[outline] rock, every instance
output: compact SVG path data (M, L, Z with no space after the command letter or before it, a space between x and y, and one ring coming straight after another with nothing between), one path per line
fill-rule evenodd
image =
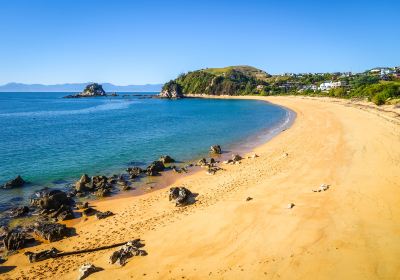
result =
M89 207L89 203L87 202L77 202L76 205L77 209L81 210L82 209L87 209Z
M207 160L205 158L203 158L201 159L197 162L198 167L199 166L204 166L208 165Z
M79 182L84 183L82 184L87 184L91 182L91 180L87 174L83 174L80 179Z
M59 190L53 190L45 189L36 193L36 198L31 199L31 205L38 208L48 210L57 210L63 205L69 205L73 203L73 200L67 196L68 195L64 192Z
M2 187L2 188L7 189L16 188L21 187L26 183L20 175L17 176L17 177L5 183Z
M90 191L90 189L86 184L79 181L78 180L75 184L75 191L78 192L82 193L85 192Z
M163 86L162 90L159 95L160 98L177 99L182 98L185 96L183 94L181 85L177 83L174 81L170 81Z
M225 164L229 164L233 163L233 160L230 160L230 159L222 162Z
M57 241L62 239L63 238L68 235L68 230L65 225L56 223L46 222L36 222L34 226L34 233L42 238L51 242Z
M210 164L215 164L216 162L214 158L210 158Z
M247 158L254 159L256 158L259 157L258 155L254 153L255 154L253 154Z
M247 196L246 201L250 201L254 199L252 197L248 197Z
M34 239L26 236L26 234L22 232L19 232L14 230L9 232L5 235L5 236L3 240L3 245L8 251L12 251L22 249L28 243L34 241Z
M213 153L218 154L222 154L222 151L220 145L214 145L210 147L210 151Z
M66 98L74 98L89 97L102 96L106 96L106 94L101 85L96 83L90 83L92 84L88 84L82 92L78 94L74 95L70 95L63 97Z
M49 250L46 250L35 253L29 251L24 253L28 258L31 264L32 263L37 262L52 258L55 258L60 251L53 247Z
M287 209L291 209L296 205L294 203L290 203L287 205Z
M97 212L95 215L97 219L103 219L114 215L115 214L110 211L106 211L104 212Z
M174 163L176 161L168 155L163 155L165 156L161 156L158 161L160 161L164 164Z
M118 250L112 253L110 257L110 263L112 264L116 263L122 266L126 263L127 259L136 256L143 256L148 255L146 251L140 249L145 245L141 244L140 239L135 239L137 240L130 241L128 242L124 245Z
M81 280L86 278L90 275L96 272L103 270L102 268L94 266L93 264L87 263L85 264L83 264L79 269L79 271L78 280Z
M100 197L104 197L108 196L111 192L110 189L106 188L101 188L103 189L98 189L95 194L96 196Z
M92 179L92 184L91 189L94 190L102 188L107 188L108 186L108 179L107 177L103 175L98 175L100 176L93 176Z
M143 171L140 167L130 167L132 168L128 168L127 171L130 175L131 179L133 179L140 176Z
M150 165L148 166L146 170L146 174L150 176L155 176L159 175L159 172L163 171L165 168L164 164L160 161L155 161Z
M12 218L16 218L26 216L29 212L30 211L29 207L25 206L20 206L22 207L17 207L12 209L11 212L11 216Z
M188 189L184 187L171 187L169 193L169 199L170 201L174 200L176 204L176 206L183 206L191 203L193 198L193 196L192 192Z
M98 211L93 208L89 207L87 208L82 211L82 215L85 216L91 216L97 213Z
M243 159L240 155L236 154L232 155L232 161L235 162L239 161Z
M56 211L50 214L50 217L54 218L60 221L68 220L76 218L75 217L72 208L68 205L61 205L59 209Z

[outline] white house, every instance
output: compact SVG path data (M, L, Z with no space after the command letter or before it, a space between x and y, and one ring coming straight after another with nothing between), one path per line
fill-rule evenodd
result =
M322 83L319 87L318 89L322 91L326 91L331 89L338 88L344 86L344 83L342 81L338 81L334 82L332 81L329 81Z

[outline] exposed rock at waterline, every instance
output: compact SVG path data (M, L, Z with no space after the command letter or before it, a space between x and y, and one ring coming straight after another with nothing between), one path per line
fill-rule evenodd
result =
M82 92L78 94L74 95L70 95L63 97L66 98L75 98L90 97L101 96L105 96L107 95L102 87L102 85L95 83L91 83L93 84L88 84Z
M63 205L71 205L73 202L73 200L67 196L68 195L64 192L59 190L55 190L45 189L35 193L36 197L32 199L31 200L31 205L38 208L48 210L57 210Z
M3 240L3 245L8 251L12 251L17 250L24 248L27 243L35 241L34 240L34 239L30 237L29 237L23 232L13 231L9 231L5 236Z
M164 171L165 167L163 163L160 161L155 161L150 165L148 166L146 170L146 174L150 176L156 176L160 174L158 173Z
M160 161L164 164L174 163L176 161L173 158L168 155L163 155L165 156L161 156L159 160Z
M56 223L46 222L36 222L34 226L34 233L42 238L51 242L57 241L62 239L67 236L69 232L66 226L66 225Z
M16 188L21 187L26 183L20 175L17 176L17 177L5 183L2 187L2 188L7 189Z
M163 86L162 90L159 95L159 97L164 98L173 99L177 99L185 97L183 95L182 89L180 85L174 81L170 81Z
M213 153L217 154L221 154L222 153L222 149L221 149L220 145L214 145L210 147L210 151Z

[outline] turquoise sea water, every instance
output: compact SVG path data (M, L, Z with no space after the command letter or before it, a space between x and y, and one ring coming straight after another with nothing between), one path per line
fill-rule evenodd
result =
M131 95L127 96L72 99L62 99L67 93L0 93L0 184L19 175L32 184L16 190L0 190L0 206L9 205L11 201L26 197L35 190L44 186L56 187L75 180L83 173L109 175L120 172L130 165L139 165L144 166L164 154L168 154L180 161L187 161L206 154L210 145L218 143L226 150L258 133L267 132L283 124L288 116L287 111L280 107L259 101L239 100L182 99L178 100L145 99Z

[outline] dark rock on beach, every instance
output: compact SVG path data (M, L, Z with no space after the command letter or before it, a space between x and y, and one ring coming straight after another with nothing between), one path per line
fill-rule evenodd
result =
M56 257L60 251L53 247L49 250L46 250L35 253L29 251L24 253L28 258L30 263L32 263L37 262Z
M159 161L155 161L150 165L148 166L146 170L146 174L150 176L156 176L160 174L158 173L164 171L165 167L163 163L164 162Z
M188 189L184 187L171 187L169 193L169 199L170 201L174 200L177 207L178 206L183 206L192 203L193 196L192 192Z
M34 233L42 238L51 242L57 241L62 239L67 236L69 232L66 226L66 225L56 223L44 222L36 222L34 226Z
M7 189L16 188L21 187L26 183L20 175L17 176L17 177L5 183L2 187L2 188Z
M118 250L114 252L113 253L110 257L110 263L112 264L116 263L122 266L126 263L128 259L133 257L136 256L143 256L148 255L146 251L139 249L145 246L140 242L141 240L140 239L136 239L128 242L124 245Z
M143 172L143 170L139 167L131 167L127 169L127 171L129 174L131 179L133 179L140 176Z
M27 236L24 232L14 231L9 231L5 236L3 240L3 245L8 251L12 251L17 250L24 248L27 243L35 241L34 240L34 239L30 237Z
M83 264L79 269L79 271L78 280L82 280L86 278L90 275L96 272L104 270L102 268L94 266L93 264L87 263L85 264Z
M95 215L97 219L103 219L114 215L115 214L110 211L106 211L104 212L97 212Z

